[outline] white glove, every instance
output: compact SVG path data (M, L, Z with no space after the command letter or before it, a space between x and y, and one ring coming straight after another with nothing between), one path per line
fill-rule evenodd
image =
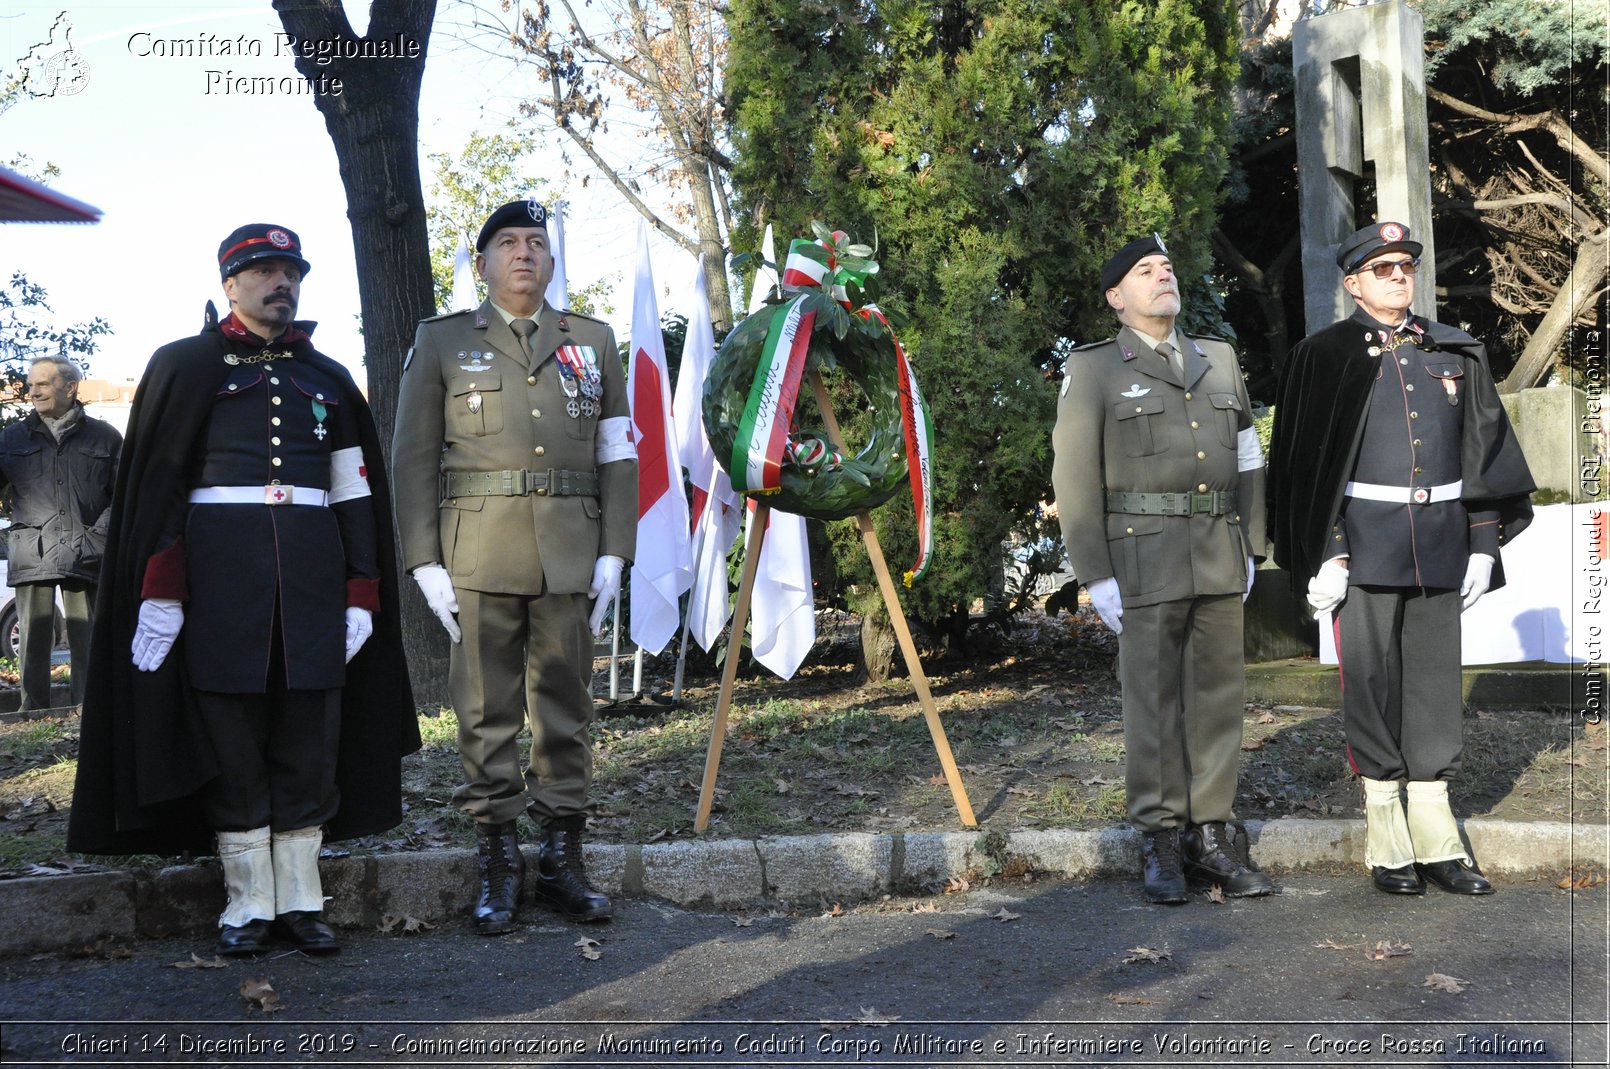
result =
M455 616L459 609L451 577L441 564L433 563L417 567L412 574L431 610L440 621L454 643L461 642L461 630Z
M625 562L622 557L611 555L602 555L596 561L588 595L596 601L588 621L591 631L596 636L600 634L609 605L619 593Z
M1245 590L1243 596L1243 604L1249 599L1255 582L1256 572L1256 566L1253 559L1249 556L1247 559L1247 581Z
M1116 579L1111 576L1096 581L1088 586L1087 590L1091 603L1104 623L1116 634L1122 634L1121 620L1123 613L1121 597Z
M355 607L348 607L345 611L346 628L345 651L345 661L349 663L373 632L372 613L366 609Z
M184 623L184 611L182 603L175 599L153 598L142 600L139 610L136 629L132 643L132 657L134 666L140 671L155 672L165 660Z
M1487 554L1477 553L1470 556L1465 576L1459 590L1462 600L1462 611L1468 610L1490 589L1492 572L1495 562L1494 557Z
M1307 600L1316 613L1331 612L1346 599L1349 576L1345 558L1332 558L1322 564L1317 574L1309 581Z

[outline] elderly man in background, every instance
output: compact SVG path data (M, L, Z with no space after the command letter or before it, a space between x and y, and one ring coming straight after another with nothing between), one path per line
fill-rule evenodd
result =
M61 590L71 659L71 704L81 706L88 672L95 600L122 437L110 423L88 416L77 396L82 372L66 357L40 357L30 363L26 382L33 412L0 431L0 489L9 499L9 583L15 588L20 637L22 711L49 708L56 590Z

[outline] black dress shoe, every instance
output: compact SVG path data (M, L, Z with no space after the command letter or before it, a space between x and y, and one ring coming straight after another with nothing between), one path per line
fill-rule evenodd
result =
M263 952L269 948L271 922L266 919L253 919L240 926L221 926L216 949L219 954L235 956L248 955Z
M1371 869L1372 880L1376 888L1384 893L1407 895L1424 895L1425 885L1414 864L1394 868L1376 866Z
M1224 896L1232 898L1264 896L1273 892L1272 881L1251 860L1244 827L1226 822L1210 822L1188 827L1181 836L1184 857L1183 870L1191 886L1202 888L1218 886Z
M1181 904L1188 901L1189 896L1180 856L1180 831L1177 827L1159 831L1142 833L1141 844L1143 871L1143 891L1147 901L1156 904Z
M1461 859L1427 863L1417 863L1416 868L1423 877L1450 893L1465 895L1487 895L1495 892L1495 888L1478 870Z
M277 917L278 929L285 940L298 949L311 954L324 954L336 952L340 949L339 943L332 929L324 919L321 911L289 911Z

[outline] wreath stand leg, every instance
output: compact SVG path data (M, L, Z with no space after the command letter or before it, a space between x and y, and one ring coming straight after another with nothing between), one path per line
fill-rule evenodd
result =
M958 770L876 533L869 511L857 513L858 525L903 655L939 760L963 826L977 827L977 821ZM748 616L769 507L763 498L759 498L745 550L745 563L733 619L728 652L708 750L694 829L699 834L707 829L741 647L741 643ZM820 375L814 371L810 374L813 390L834 448L844 450L842 436Z
M738 664L741 657L743 633L746 628L764 536L771 509L763 497L757 500L745 549L744 566L732 620L720 691L712 725L694 828L699 834L707 830L713 801L713 794L722 751Z

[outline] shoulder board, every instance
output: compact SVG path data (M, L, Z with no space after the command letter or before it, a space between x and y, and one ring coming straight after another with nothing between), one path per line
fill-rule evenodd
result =
M1071 351L1078 352L1090 350L1116 342L1116 337L1088 343L1083 345L1077 346Z
M568 319L577 319L594 323L604 326L609 326L607 322L599 317L573 310L566 309L558 312L557 314Z
M1227 339L1216 335L1186 333L1186 337L1196 340L1202 340L1218 342L1223 344L1230 345L1234 344Z
M459 316L471 313L475 309L461 309L426 318L420 322L427 323L450 319Z

